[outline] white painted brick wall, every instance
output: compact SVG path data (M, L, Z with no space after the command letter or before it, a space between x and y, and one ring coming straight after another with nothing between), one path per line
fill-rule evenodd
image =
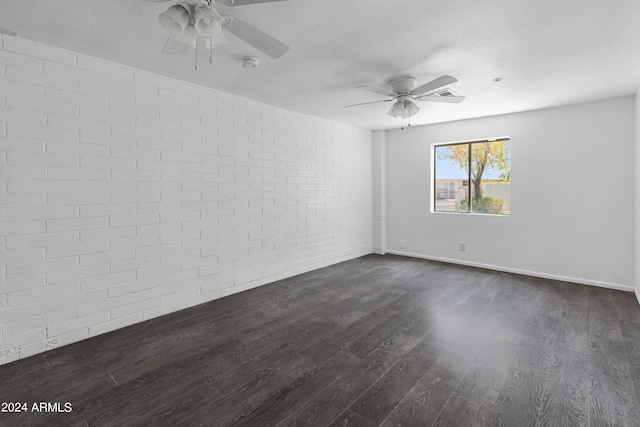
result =
M1 35L0 58L0 364L5 363L158 316L372 252L372 132L282 110L247 99L215 91L24 40Z

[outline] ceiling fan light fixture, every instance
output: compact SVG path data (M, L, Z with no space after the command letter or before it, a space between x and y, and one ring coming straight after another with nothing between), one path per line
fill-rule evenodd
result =
M403 101L397 100L394 104L390 109L387 114L395 118L402 117L405 109Z
M443 86L457 82L457 79L448 75L443 75L416 88L416 79L409 76L396 79L390 81L389 86L391 93L386 89L373 86L365 85L358 86L357 89L362 89L382 95L392 97L389 99L384 99L375 101L349 105L344 107L352 107L383 102L393 102L393 104L386 114L395 118L408 119L419 113L420 109L415 101L432 101L450 103L458 103L464 100L465 96L459 96L448 88L444 89L438 89Z
M387 114L395 118L409 118L418 113L421 109L410 99L406 99L402 100L397 100L394 104L390 109Z
M169 7L165 12L160 14L158 18L160 23L168 33L174 36L182 36L188 27L191 14L190 6L186 3L181 2Z
M225 16L220 15L215 8L215 4L219 2L227 6L238 6L279 1L283 0L182 0L170 7L158 17L161 24L170 35L162 52L169 54L186 54L192 47L196 49L196 70L197 68L197 51L203 47L210 51L209 62L213 63L213 49L228 41L224 35L227 31L273 59L279 58L289 50L289 46L283 43L233 15ZM162 2L172 0L148 0ZM185 46L180 46L181 42Z
M405 118L411 117L416 114L420 111L420 108L411 100L406 100L404 103L405 113L408 114ZM405 117L404 115L403 113L403 117Z
M195 10L195 23L194 23L197 33L203 37L210 39L213 45L227 42L222 30L222 19L211 6L205 5L198 5Z

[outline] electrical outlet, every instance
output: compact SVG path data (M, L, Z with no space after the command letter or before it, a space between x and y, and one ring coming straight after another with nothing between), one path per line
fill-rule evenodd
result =
M403 249L405 248L405 242L406 241L402 240L400 242L400 248Z
M466 243L464 242L460 242L459 245L459 250L462 251L466 251Z

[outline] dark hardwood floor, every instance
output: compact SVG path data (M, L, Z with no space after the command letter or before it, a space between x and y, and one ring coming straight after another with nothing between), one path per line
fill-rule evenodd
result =
M0 414L0 426L91 426L441 426L633 426L640 425L640 307L631 293L408 258L370 255L258 288L71 345L0 367L0 402L71 402L73 410L68 413Z

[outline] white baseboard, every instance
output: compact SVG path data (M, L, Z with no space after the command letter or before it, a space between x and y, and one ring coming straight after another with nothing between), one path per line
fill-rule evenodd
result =
M637 300L640 305L640 289L636 289L634 292Z
M391 250L387 250L386 253L390 254L450 263L492 270L543 278L574 283L605 288L630 292L634 292L640 304L640 293L632 286L572 277L551 274L514 268L466 261L441 257L437 257L414 253Z

